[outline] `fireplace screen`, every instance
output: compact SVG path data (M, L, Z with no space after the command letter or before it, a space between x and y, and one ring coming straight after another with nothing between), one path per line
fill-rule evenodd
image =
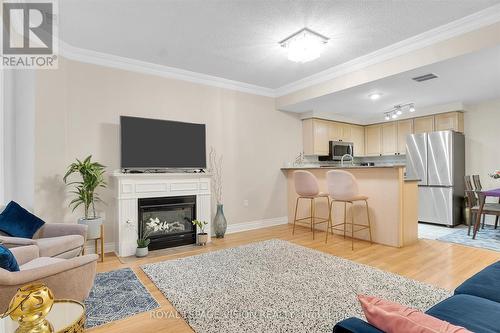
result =
M151 242L149 248L152 250L194 243L196 242L196 230L191 221L196 219L196 196L183 196L181 197L149 198L139 199L139 237L148 231Z

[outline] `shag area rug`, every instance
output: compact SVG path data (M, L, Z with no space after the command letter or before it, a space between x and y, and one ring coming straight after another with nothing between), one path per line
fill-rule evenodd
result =
M460 244L468 246L487 249L496 251L500 251L500 229L496 229L492 226L486 225L484 229L479 229L475 240L471 236L467 235L468 229L464 228L438 238L437 240L454 243ZM471 227L471 234L472 236L473 231Z
M96 278L92 289L89 296L85 301L86 313L86 328L90 328L121 319L143 312L149 311L159 307L159 305L141 282L133 271L129 268L96 274Z
M331 332L335 323L350 316L364 317L356 295L361 294L377 296L423 310L450 296L451 292L377 269L280 240L271 240L252 244L159 263L145 265L141 267L195 331L199 333L268 332Z

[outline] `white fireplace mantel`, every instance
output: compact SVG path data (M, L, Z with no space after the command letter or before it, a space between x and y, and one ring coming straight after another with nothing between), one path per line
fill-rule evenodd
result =
M138 199L142 198L165 197L181 196L192 195L196 195L196 215L197 219L209 222L206 228L206 231L210 237L211 221L211 188L210 184L211 176L205 173L145 173L133 174L116 171L112 174L115 180L117 211L117 216L115 228L115 251L118 256L123 257L135 255L137 237L138 219Z

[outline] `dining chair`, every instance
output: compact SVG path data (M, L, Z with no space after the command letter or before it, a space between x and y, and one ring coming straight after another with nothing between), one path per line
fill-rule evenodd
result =
M480 177L477 173L476 175L472 175L472 178L474 185L476 193L477 195L478 191L482 191L483 188L480 179ZM481 228L484 229L485 225L485 220L486 214L483 214ZM500 216L497 215L496 217L495 224L494 228L496 229L498 225L499 219ZM499 202L500 204L500 199Z
M473 188L471 180L471 176L467 175L464 180L465 180L465 193L467 200L466 200L469 211L468 236L469 234L470 236L471 226L475 224L479 210L480 201L477 196L479 192ZM496 218L497 223L500 215L500 204L496 203L485 203L482 213L482 216L489 215L496 215L497 219Z
M310 221L310 226L313 236L313 241L315 237L315 225L328 222L330 218L319 217L315 216L315 209L316 199L322 198L326 199L329 207L330 205L330 200L328 194L320 192L318 182L315 176L311 172L304 170L296 170L293 175L294 179L295 191L298 196L296 200L293 228L292 234L294 235L296 223L301 221L308 220ZM310 215L299 219L297 217L299 204L300 200L310 200Z

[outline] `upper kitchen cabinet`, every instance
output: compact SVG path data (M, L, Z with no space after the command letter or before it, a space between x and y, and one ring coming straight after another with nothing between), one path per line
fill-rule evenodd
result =
M354 125L350 125L350 137L351 135L350 141L353 142L354 156L364 156L365 154L365 131L363 126Z
M329 140L332 141L351 141L351 126L350 124L335 122L329 122Z
M435 130L438 131L448 130L452 130L463 133L464 131L464 116L462 112L452 112L440 114L434 116L435 120Z
M434 130L434 116L425 116L427 117L422 117L414 118L414 132L415 134L422 133L433 132Z
M329 141L330 129L329 122L324 120L316 119L306 119L302 121L303 129L303 149L304 155L317 155L324 156L329 154Z
M399 154L406 154L406 139L408 135L413 134L413 119L409 119L405 120L402 120L397 122L397 143L398 147L397 152Z
M365 127L365 156L377 156L381 155L382 149L382 125L371 125Z
M389 122L391 123L386 123L382 125L381 131L382 135L382 148L381 155L393 155L397 154L398 147L397 136L397 122Z

